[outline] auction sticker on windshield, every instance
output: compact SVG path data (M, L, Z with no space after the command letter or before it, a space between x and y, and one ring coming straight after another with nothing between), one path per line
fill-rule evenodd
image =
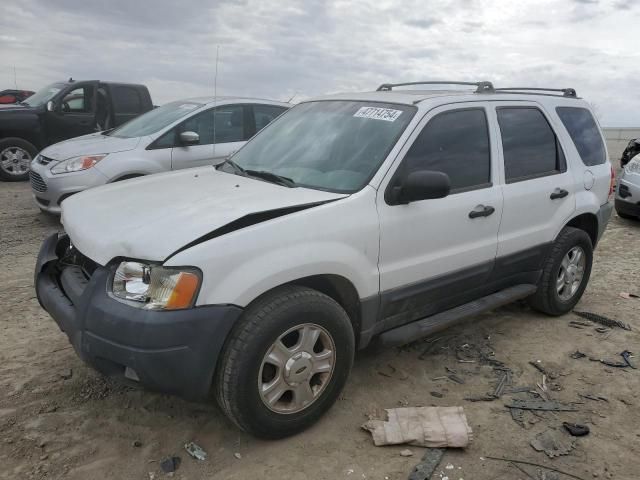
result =
M361 107L354 115L354 117L366 118L386 121L393 122L402 114L402 111L393 109L377 107Z

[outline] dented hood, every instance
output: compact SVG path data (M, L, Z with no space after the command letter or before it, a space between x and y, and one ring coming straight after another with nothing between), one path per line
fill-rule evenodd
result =
M88 190L68 198L62 205L62 222L75 247L86 256L103 266L117 256L161 262L179 249L234 221L255 213L325 202L347 196L305 188L289 188L259 180L217 171L212 166L149 176L115 183Z

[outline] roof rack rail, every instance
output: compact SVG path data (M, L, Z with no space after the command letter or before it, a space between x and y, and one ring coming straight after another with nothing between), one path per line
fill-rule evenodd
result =
M377 91L391 91L395 87L418 85L464 85L477 87L475 93L494 93L494 88L492 83L488 81L472 82L448 81L418 81L416 82L411 82L392 84L389 83L380 85L377 89Z
M564 95L561 95L567 97L577 98L577 94L574 88L569 88L558 89L546 88L542 88L520 87L506 87L504 88L496 88L495 91L514 92L514 93L530 91L543 92L560 92Z

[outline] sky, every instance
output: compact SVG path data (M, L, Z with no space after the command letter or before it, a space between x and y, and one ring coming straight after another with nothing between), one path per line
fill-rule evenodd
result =
M36 90L52 82L69 77L142 83L148 86L155 104L192 96L213 95L217 49L219 53L217 95L238 95L296 101L333 92L374 90L380 83L425 80L491 81L497 86L572 87L594 106L602 126L640 126L640 0L302 0L3 0L0 18L0 88L13 88L15 75L19 88Z

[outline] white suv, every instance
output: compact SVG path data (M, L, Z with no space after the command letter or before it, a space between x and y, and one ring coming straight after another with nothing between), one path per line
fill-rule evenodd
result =
M389 346L412 341L481 312L525 297L539 311L555 316L569 312L582 296L591 272L592 252L610 217L612 174L602 136L587 102L578 98L573 90L495 89L489 82L479 82L475 91L397 91L398 85L384 85L374 92L336 95L301 103L282 115L222 165L142 178L94 189L74 196L62 205L66 235L49 237L42 245L35 272L38 300L64 330L81 358L99 370L152 388L200 399L214 391L220 406L239 427L258 436L274 438L293 434L315 422L334 402L346 382L356 351L374 342Z

